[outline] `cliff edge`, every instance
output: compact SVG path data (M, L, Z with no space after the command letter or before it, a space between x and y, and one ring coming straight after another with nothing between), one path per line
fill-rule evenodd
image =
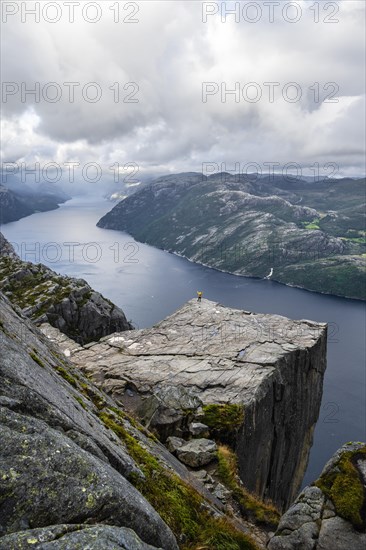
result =
M60 275L42 264L35 264L21 260L10 243L0 234L0 283L2 292L15 304L20 307L25 315L30 318L38 325L47 322L61 331L77 342L85 344L117 331L129 330L133 327L127 320L123 311L90 287L85 280Z
M188 550L208 547L212 550L219 550L226 544L233 549L259 550L245 525L225 515L220 501L206 491L201 483L147 431L69 362L55 346L0 293L0 550L89 548L93 550L104 548L131 550L177 549Z
M277 315L255 314L251 312L231 309L207 300L192 300L152 328L118 333L83 348L59 336L56 332L44 327L46 334L58 342L68 357L102 389L135 415L165 443L170 437L191 438L192 424L206 425L206 436L233 449L237 456L240 477L246 488L263 499L270 499L281 509L286 509L296 496L304 473L321 402L323 377L326 366L326 325L305 320L294 321Z

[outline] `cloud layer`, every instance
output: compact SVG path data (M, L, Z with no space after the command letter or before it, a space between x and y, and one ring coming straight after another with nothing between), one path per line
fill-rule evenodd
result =
M3 162L33 162L97 162L106 168L115 163L137 162L142 172L157 172L200 170L203 162L214 162L232 169L237 162L244 168L249 163L277 162L281 166L289 162L298 162L305 169L317 163L321 167L330 162L339 164L341 174L364 175L365 120L364 57L365 46L364 3L351 0L318 3L319 13L315 13L314 2L296 1L283 12L285 2L271 2L275 21L269 22L269 7L263 2L240 2L239 14L225 17L226 10L235 8L235 2L152 1L119 3L119 22L114 22L116 2L75 2L75 22L69 23L69 8L59 1L59 12L51 6L35 23L34 16L21 12L20 3L30 7L35 2L17 3L20 11L3 22L3 80L9 95L3 97ZM28 94L21 98L21 90L34 88L39 82L39 96ZM94 24L83 20L99 14L101 19ZM203 11L217 11L203 23ZM262 14L256 24L245 20L243 13L250 19ZM290 23L287 19L294 17L301 13L298 23ZM202 100L202 87L212 93ZM60 22L46 22L59 13ZM72 85L74 89L74 102L69 101ZM135 23L123 22L123 18L137 19ZM99 101L92 102L99 91L102 95ZM82 19L81 9L90 4ZM61 99L53 102L56 93L61 93Z

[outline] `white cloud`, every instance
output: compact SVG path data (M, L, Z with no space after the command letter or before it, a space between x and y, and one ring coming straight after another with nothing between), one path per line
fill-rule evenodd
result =
M60 102L34 101L30 95L22 102L18 93L3 104L4 125L2 157L4 161L68 161L112 163L137 162L143 170L158 171L200 169L202 162L279 162L283 164L292 161L308 166L315 162L337 162L345 173L364 173L364 74L364 3L351 0L339 2L338 24L314 23L314 14L309 8L313 3L301 1L302 19L293 25L276 16L273 24L264 17L257 23L235 22L231 16L223 24L219 13L202 23L201 2L153 1L139 3L138 24L113 23L112 2L102 1L103 16L100 22L90 25L77 16L74 24L67 23L65 16L59 23L19 22L19 15L10 17L3 27L3 81L27 84L57 82L64 94ZM231 94L223 104L219 93L202 103L201 92L202 82L225 83L230 90L239 82L241 87L250 82L257 82L263 94L260 101L253 103L241 99L237 104ZM114 102L110 85L120 82L122 97L133 91L132 87L123 91L123 83L137 82L139 103ZM98 103L90 103L83 98L80 91L83 85L95 81L104 94ZM281 91L288 82L297 82L302 91L302 100L294 104L284 100ZM321 100L333 89L322 89L329 82L337 83L336 103L315 102L312 85L318 81ZM66 82L80 82L74 103L68 102ZM273 103L269 102L266 82L279 82ZM329 3L320 2L320 19L330 14L325 8Z

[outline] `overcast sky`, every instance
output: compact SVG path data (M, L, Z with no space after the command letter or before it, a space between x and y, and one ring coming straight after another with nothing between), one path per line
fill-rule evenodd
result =
M82 166L90 162L100 163L105 172L112 164L137 163L141 172L161 173L202 169L202 163L216 163L229 171L239 162L242 171L251 163L258 163L265 172L265 163L298 163L305 169L314 164L337 163L345 176L365 174L365 12L365 1L312 2L302 1L273 5L274 21L270 22L270 7L260 2L241 2L238 20L232 15L225 16L225 4L179 1L146 1L120 5L120 14L110 9L116 2L100 1L101 12L91 5L83 15L90 19L101 17L94 24L83 19L81 9L87 2L75 6L74 24L69 22L70 8L60 0L58 13L52 5L35 23L34 16L21 12L21 4L31 8L35 2L3 2L2 77L7 95L3 96L2 160L6 162L47 163L79 162ZM21 87L33 88L40 82L40 98L29 94L22 100ZM74 90L74 102L70 101L68 82L80 83ZM98 89L102 96L99 101L91 103ZM227 90L237 89L237 94L220 95ZM51 101L61 90L60 101ZM203 102L202 89L209 91ZM99 86L85 87L91 81ZM45 21L60 18L55 24ZM58 87L46 85L50 82L57 83ZM227 7L233 7L234 2L226 2Z

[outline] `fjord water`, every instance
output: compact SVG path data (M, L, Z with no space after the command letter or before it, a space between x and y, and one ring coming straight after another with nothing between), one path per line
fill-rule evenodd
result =
M313 293L268 281L237 277L194 264L185 259L137 242L126 233L96 228L96 223L113 205L106 200L73 198L55 211L39 213L1 227L2 232L25 260L44 263L59 273L85 279L94 288L121 307L135 326L141 328L150 326L171 313L201 290L206 298L228 306L258 312L279 314L295 319L308 319L329 323L328 346L328 364L325 376L323 399L303 486L315 479L328 459L344 442L365 440L365 409L366 395L365 372L365 304L358 301Z

